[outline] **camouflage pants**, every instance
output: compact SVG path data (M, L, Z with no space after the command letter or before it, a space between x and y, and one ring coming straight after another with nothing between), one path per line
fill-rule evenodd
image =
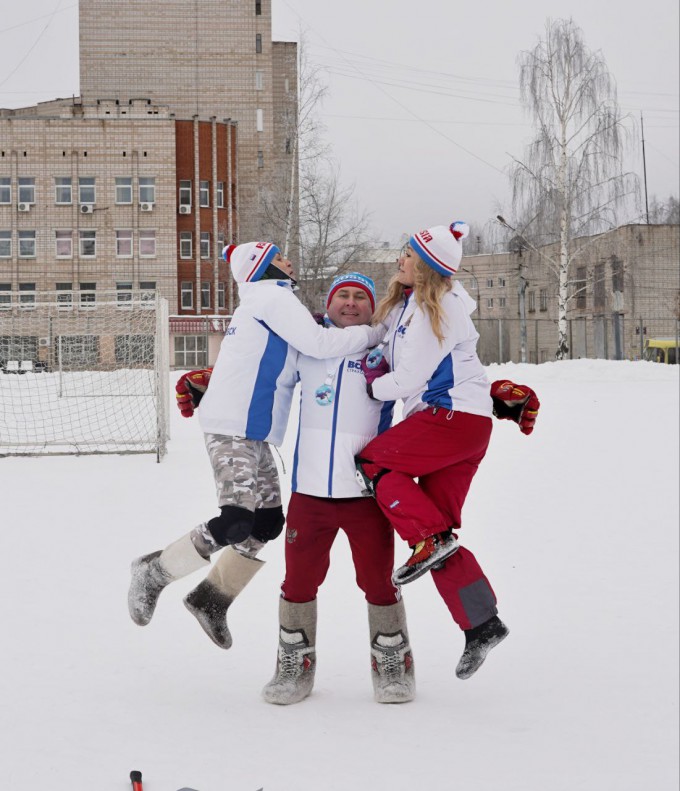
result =
M234 505L253 511L262 508L273 508L281 505L281 494L278 473L270 446L264 442L239 437L211 434L205 434L206 446L213 469L219 506Z

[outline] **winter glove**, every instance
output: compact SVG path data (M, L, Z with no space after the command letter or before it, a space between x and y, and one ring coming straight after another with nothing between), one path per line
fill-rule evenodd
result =
M507 380L498 380L491 385L491 395L493 402L493 411L496 418L511 420L518 423L521 432L527 435L532 433L540 405L538 397L532 389L524 385L519 385Z
M184 374L177 382L176 387L176 393L177 405L183 417L189 417L193 416L194 411L199 405L201 400L207 389L211 377L212 369L202 369Z
M366 356L366 366L370 369L376 369L384 359L383 354L383 346L382 344L369 351L369 352Z
M363 373L366 379L367 385L371 385L378 378L384 375L390 371L389 365L382 355L377 363L371 364L371 352L370 354L365 355L360 364Z

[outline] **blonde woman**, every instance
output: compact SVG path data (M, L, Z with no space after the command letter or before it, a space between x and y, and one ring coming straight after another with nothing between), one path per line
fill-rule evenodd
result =
M374 316L389 327L382 359L376 367L375 354L361 361L371 396L382 401L403 399L403 421L371 441L356 459L360 477L398 533L412 548L411 558L393 574L394 584L405 584L429 571L454 620L466 633L466 648L455 672L459 678L468 678L480 667L490 649L506 637L510 630L498 619L495 593L473 554L458 544L455 533L461 526L461 512L470 484L487 450L492 428L493 404L491 386L475 350L479 336L469 316L477 306L460 283L451 280L462 259L462 239L469 233L467 224L457 221L448 226L440 226L414 233L399 260L399 270ZM532 418L523 413L524 423Z

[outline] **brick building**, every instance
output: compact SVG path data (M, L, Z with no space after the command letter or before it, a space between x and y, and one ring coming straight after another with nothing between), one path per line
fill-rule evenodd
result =
M0 311L26 310L40 292L59 292L60 302L76 307L111 291L124 300L129 290L157 291L170 302L171 363L185 368L213 361L223 332L223 319L234 310L235 292L220 254L224 243L255 238L279 238L282 230L267 206L287 204L293 178L293 222L297 222L297 183L293 141L297 110L297 45L271 41L271 0L202 0L191 4L170 0L160 3L113 3L108 0L80 0L80 97L0 112Z

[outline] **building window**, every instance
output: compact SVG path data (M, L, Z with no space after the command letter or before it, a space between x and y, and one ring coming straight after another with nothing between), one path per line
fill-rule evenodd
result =
M288 77L287 76L284 80L284 89L285 93L289 93L290 89L290 81Z
M148 203L155 204L155 177L139 177L139 203Z
M115 182L115 203L119 205L128 205L132 204L132 177L116 177Z
M79 204L96 204L96 192L95 177L79 177Z
M134 335L123 335L115 336L114 347L114 351L116 362L128 368L134 366L138 366L149 367L153 365L154 359L154 335L132 334Z
M12 196L11 177L0 177L0 204L4 205L11 204Z
M504 297L499 297L498 301L499 305L499 308L505 308L506 306L506 298Z
M224 182L217 182L217 208L224 208Z
M55 230L55 254L57 258L72 258L73 252L73 236L71 230Z
M72 282L56 282L57 300L57 306L59 310L71 310L73 305L72 298Z
M185 310L189 310L193 309L193 283L190 281L181 281L181 308Z
M285 143L285 153L287 154L291 154L292 152L292 143L291 138L286 138Z
M257 35L256 33L256 53L261 55L262 51L262 35L258 33Z
M20 177L18 180L18 202L22 203L35 204L35 178L29 177Z
M593 308L605 308L605 265L601 263L594 266L593 277Z
M218 303L217 305L218 309L223 309L226 307L225 290L225 282L218 282Z
M258 150L257 155L257 167L260 168L264 168L264 155L263 150Z
M493 298L487 298L487 308L492 309L493 309L494 305L494 301Z
M128 308L132 306L132 282L128 281L118 282L116 284L117 307Z
M191 207L192 203L192 184L191 180L180 180L179 185L179 205Z
M74 335L72 336L59 336L60 363L65 368L86 370L95 367L99 364L99 337L92 335Z
M179 236L180 242L179 240L180 258L183 259L190 259L193 257L192 246L192 232L180 232Z
M59 205L72 205L72 181L71 177L55 177L55 203Z
M133 251L133 234L132 230L116 230L116 257L127 258L132 257Z
M586 308L587 304L586 299L586 282L587 272L586 267L578 267L576 271L576 280L574 284L576 299L576 308Z
M540 289L539 296L539 305L540 311L544 312L548 310L548 296L547 289Z
M624 272L623 261L614 255L611 259L612 292L624 292Z
M36 298L36 283L19 283L19 307L23 309L31 309L35 308Z
M199 183L199 207L209 207L210 205L209 195L210 191L210 182L207 180L201 180Z
M262 109L256 109L256 128L258 132L263 132L264 128L263 111Z
M140 281L139 285L140 291L140 299L143 307L153 308L153 304L155 300L157 286L156 281Z
M492 288L494 284L494 282L492 278L487 278L487 279L486 283L487 287Z
M79 230L79 251L80 257L87 258L91 258L96 257L96 230Z
M96 282L82 282L79 284L80 296L80 307L86 309L94 307L96 303Z
M502 276L498 278L498 286L501 287L505 287L506 285L506 280L504 276Z
M156 230L139 230L139 253L140 257L150 258L156 256Z
M11 283L0 283L0 310L9 310L12 306L12 302Z
M210 259L210 246L211 236L210 232L200 232L200 255L201 259Z
M0 258L11 258L12 254L12 232L8 230L2 230L0 233Z
M261 0L255 0L255 15L257 16L262 15L262 5Z
M535 307L535 291L528 291L528 312L535 312L536 308Z
M20 231L18 232L19 244L19 258L34 258L36 255L36 231Z
M174 361L175 367L185 369L193 369L205 367L207 364L207 347L205 335L188 335L186 336L175 336L174 343Z
M210 281L201 281L201 309L205 310L210 309L211 305L210 290Z
M264 73L261 71L255 71L255 89L259 91L264 90Z

